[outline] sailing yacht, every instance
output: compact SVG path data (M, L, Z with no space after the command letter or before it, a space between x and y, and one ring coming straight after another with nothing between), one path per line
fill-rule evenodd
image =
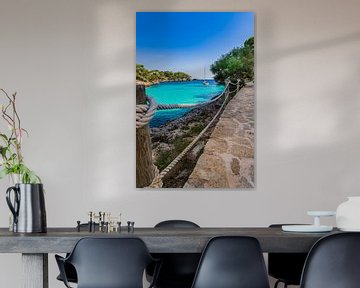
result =
M205 66L204 68L204 78L203 85L209 85L209 82L206 81L206 77Z

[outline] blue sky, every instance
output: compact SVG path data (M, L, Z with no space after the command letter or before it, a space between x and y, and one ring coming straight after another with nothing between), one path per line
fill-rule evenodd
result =
M186 72L194 78L204 78L204 68L209 79L212 75L209 69L211 64L224 54L228 52L235 47L241 46L245 40L254 35L254 12L136 12L136 63L142 64L148 69L154 69Z

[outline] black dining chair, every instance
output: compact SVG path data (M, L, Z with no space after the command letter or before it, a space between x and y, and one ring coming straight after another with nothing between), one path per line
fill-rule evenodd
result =
M190 288L192 284L196 271L201 255L200 253L156 253L158 254L151 254L162 261L162 266L155 284L155 288ZM155 225L155 228L161 229L168 228L172 229L181 228L200 228L198 224L185 220L166 220ZM150 282L152 280L154 267L151 265L147 270L147 278Z
M280 283L283 283L284 287L285 288L289 285L300 285L300 281L302 272L307 255L307 253L268 253L268 274L277 280L274 285L274 288L277 288ZM273 224L268 227L271 228L281 228L282 225L289 225L287 224Z
M70 287L65 270L65 263L69 263L74 266L77 274L77 288L91 288L95 287L108 288L143 288L143 274L146 267L150 264L156 262L159 264L155 266L154 278L154 282L160 267L160 262L152 258L144 242L138 238L103 238L83 238L78 241L73 250L68 257L64 258L58 255L55 256L60 272L61 276L66 287ZM153 288L153 283L149 286Z
M67 281L73 283L77 283L77 274L75 269L74 266L69 263L65 262L64 265L65 274L67 278ZM87 223L84 223L80 224L80 229L84 229L88 230L89 228L89 224ZM55 278L58 280L63 282L63 280L61 274L60 274ZM95 229L98 230L99 228L99 224L97 223L95 223ZM67 253L66 256L67 258L69 255L69 253Z
M252 237L244 236L221 236L210 239L202 255L195 277L192 288L269 288L267 273L261 248L257 239Z
M76 283L77 283L77 274L74 266L71 264L65 261L64 262L64 273L66 276L67 282ZM55 278L58 280L64 282L63 278L61 274L60 274ZM69 254L67 254L66 256L67 258Z
M300 288L356 288L360 287L360 275L359 271L360 263L360 232L348 232L329 235L322 238L316 242L310 251L304 267Z

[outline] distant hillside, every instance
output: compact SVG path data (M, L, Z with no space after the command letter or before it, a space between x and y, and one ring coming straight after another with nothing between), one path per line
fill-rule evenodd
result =
M136 81L142 83L146 85L150 85L156 83L167 81L189 81L191 80L191 76L183 72L162 71L158 70L148 70L141 64L136 64Z

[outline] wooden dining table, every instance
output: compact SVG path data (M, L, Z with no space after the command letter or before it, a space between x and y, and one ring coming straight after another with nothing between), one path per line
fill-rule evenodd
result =
M339 233L336 229L331 232L323 233L305 233L283 232L280 227L267 228L263 227L238 227L216 228L137 228L129 232L126 226L119 232L115 232L107 233L98 231L94 232L90 232L86 229L78 232L76 228L48 228L47 233L33 233L25 234L9 232L7 228L0 228L0 253L22 253L23 288L48 288L48 253L66 253L71 251L77 241L84 237L139 237L145 242L148 248L151 253L201 253L209 239L216 236L231 235L251 236L257 238L264 253L270 252L287 253L289 252L296 253L308 252L314 243L320 238L333 233Z

